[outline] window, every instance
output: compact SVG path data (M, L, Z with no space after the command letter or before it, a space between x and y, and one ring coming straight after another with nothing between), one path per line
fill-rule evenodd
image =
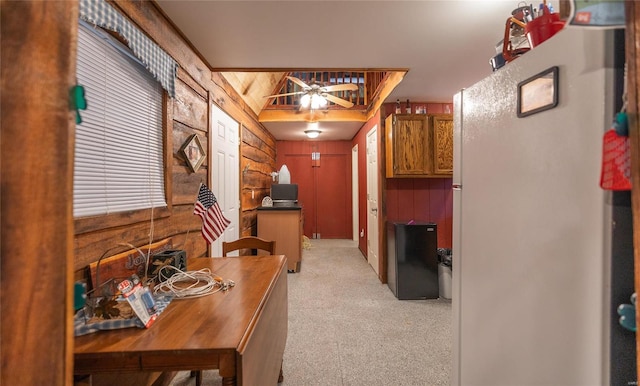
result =
M100 29L96 29L81 21L78 35L77 82L85 88L88 109L81 111L82 123L76 126L74 173L74 217L84 217L166 206L164 190L163 135L163 91L160 85L138 60L130 53L129 49Z

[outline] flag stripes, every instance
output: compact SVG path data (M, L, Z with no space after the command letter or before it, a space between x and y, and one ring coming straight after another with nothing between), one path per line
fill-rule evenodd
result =
M209 244L213 243L224 231L231 222L224 215L213 192L210 191L206 185L202 184L201 183L193 214L201 217L202 221L202 235Z

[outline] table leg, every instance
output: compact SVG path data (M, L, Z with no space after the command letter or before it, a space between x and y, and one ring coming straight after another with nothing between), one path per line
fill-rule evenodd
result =
M236 377L223 377L222 380L222 385L225 386L237 386Z
M237 374L236 357L235 353L221 355L219 361L219 374L222 378L222 386L237 386Z

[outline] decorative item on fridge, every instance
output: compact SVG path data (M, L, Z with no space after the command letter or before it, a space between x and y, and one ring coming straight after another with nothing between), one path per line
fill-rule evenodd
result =
M631 304L627 304L625 303L621 304L617 307L617 311L619 316L619 321L620 325L628 330L635 332L636 330L636 311L635 309L637 296L635 292L630 296Z
M625 24L625 0L570 0L571 12L568 21L569 25L594 27L603 28L624 28Z
M504 62L509 62L521 55L527 52L530 48L528 44L524 30L525 24L525 13L531 8L528 6L522 6L513 10L512 13L506 20L502 49L502 58ZM493 59L496 63L500 63L501 61ZM494 70L496 69L494 64Z
M631 156L627 112L626 114L627 97L626 86L627 78L626 67L625 65L624 82L625 88L623 91L623 104L621 110L617 113L610 129L605 132L603 140L603 148L600 185L602 189L616 191L631 190Z
M504 64L501 59L505 62L509 62L534 48L554 35L565 26L565 22L561 20L559 14L555 12L551 4L545 0L536 8L532 4L520 6L512 11L512 15L507 18L505 28L502 49L502 58L495 57L490 60L494 71Z
M628 122L626 112L622 111L617 114L612 127L604 135L600 185L602 189L618 191L625 190L631 190L631 164L630 143L628 135Z
M559 14L554 12L552 6L545 1L542 5L541 3L537 13L533 12L535 17L532 18L528 16L525 26L525 32L531 48L532 49L551 37L564 28L565 22L561 20Z

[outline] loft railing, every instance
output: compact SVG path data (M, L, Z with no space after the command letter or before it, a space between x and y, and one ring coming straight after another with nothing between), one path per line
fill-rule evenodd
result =
M352 109L365 109L374 96L378 88L385 76L386 72L382 71L319 71L315 72L290 72L288 75L298 78L307 84L315 82L326 86L338 84L351 83L358 85L358 90L354 91L340 91L330 93L338 97L347 100L355 104ZM272 100L265 109L296 109L299 107L302 94L271 98ZM282 94L302 91L301 87L284 77L276 94ZM326 109L343 109L330 101Z

